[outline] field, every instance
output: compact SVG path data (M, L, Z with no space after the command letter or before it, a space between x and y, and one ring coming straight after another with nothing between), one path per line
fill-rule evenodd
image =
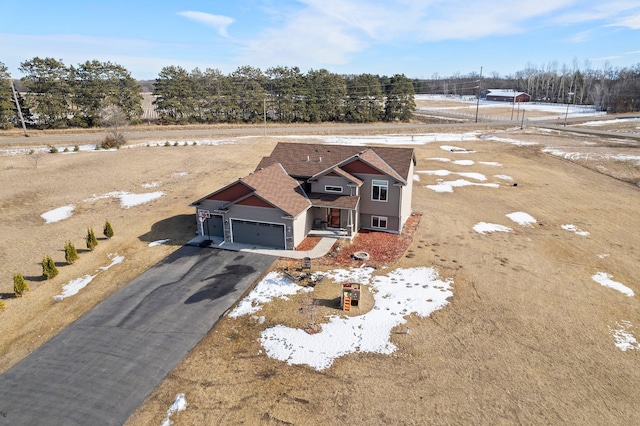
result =
M388 340L397 348L391 353L357 352L336 358L328 368L283 362L268 356L259 339L265 330L279 325L301 328L313 321L321 326L342 313L332 301L339 296L338 279L327 279L313 290L266 303L257 314L223 318L129 419L128 425L160 424L177 394L185 393L187 409L171 416L175 424L541 424L637 424L640 347L634 339L640 319L638 264L640 260L640 198L637 142L529 128L493 127L481 124L477 127L401 130L385 135L353 136L311 135L297 139L352 143L383 143L414 147L416 154L413 208L421 217L406 251L394 263L371 258L375 277L413 268L433 268L450 286L449 303L427 316L405 315L406 322L392 329ZM8 308L0 314L0 371L5 371L72 321L193 236L195 223L190 202L250 172L281 138L227 138L220 144L211 136L206 144L166 146L159 141L110 152L82 149L77 153L0 155L0 291ZM100 236L105 219L114 226L115 237L101 240L93 253L82 249L75 265L64 265L64 243L69 239L81 250L89 226ZM59 265L60 275L51 281L39 281L41 258L49 253ZM10 298L13 272L23 272L32 290L23 298ZM68 283L85 276L93 277L84 289L61 301L53 301ZM64 206L74 206L70 217L47 224L40 215ZM314 263L314 271L327 273L347 267L327 259ZM603 124L608 131L637 131L637 122ZM369 312L376 307L370 296L355 315ZM158 198L142 203L140 196L155 192ZM124 259L106 270L116 257ZM495 111L509 115L508 106Z

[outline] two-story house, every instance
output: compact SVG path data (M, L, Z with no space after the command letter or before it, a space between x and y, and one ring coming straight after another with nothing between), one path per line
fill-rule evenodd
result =
M230 184L192 203L199 218L198 228L200 233L210 239L285 249L294 249L306 236L315 232L351 238L361 228L397 233L401 232L411 212L412 179L415 159L413 148L379 147L294 143L278 143L270 155L263 158L253 173Z

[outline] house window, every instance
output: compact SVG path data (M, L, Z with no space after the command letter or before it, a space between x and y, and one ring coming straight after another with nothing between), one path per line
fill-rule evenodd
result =
M325 192L337 193L341 193L343 192L343 188L341 186L337 186L325 185Z
M387 228L387 217L372 216L372 228L385 229Z
M372 180L372 200L377 201L387 201L388 197L388 181L382 180Z

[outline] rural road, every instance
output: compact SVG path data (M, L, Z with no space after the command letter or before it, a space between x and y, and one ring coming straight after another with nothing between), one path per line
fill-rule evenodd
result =
M249 125L225 127L212 126L207 128L175 129L169 126L165 127L153 126L144 130L144 126L133 127L134 131L126 131L125 135L128 141L162 139L215 138L241 136L262 136L275 137L283 135L338 134L396 133L421 131L426 132L436 129L457 128L473 128L489 125L519 126L521 122L510 120L488 120L483 118L477 123L471 120L464 122L445 124L399 123L351 124L318 124L286 126L276 125L269 125L265 127L257 125ZM28 146L36 145L96 143L104 139L106 131L87 131L77 130L77 133L69 134L51 132L38 135L31 134L28 138L17 133L12 137L0 136L0 145L18 145L23 143ZM563 132L569 132L607 137L616 137L636 140L640 140L640 135L636 133L610 132L591 128L558 125L554 122L535 121L525 123L525 127L541 127ZM424 110L415 114L424 116ZM573 118L568 121L581 120L581 118ZM438 115L447 116L445 112ZM459 118L458 115L450 116Z
M272 256L184 246L132 281L57 335L0 377L0 425L121 425L214 325L219 318L266 270L275 261ZM73 303L72 299L59 303Z
M275 136L297 134L365 134L369 132L390 133L420 130L427 131L435 126L439 128L454 127L475 127L478 123L468 123L442 124L437 125L414 123L386 123L369 125L365 124L334 125L328 124L293 126L270 125L265 128L260 126L249 126L217 127L185 129L172 129L170 126L166 127L152 126L153 130L146 131L140 130L128 131L124 133L128 141L151 139L164 139L209 138L239 136ZM104 140L107 131L89 132L84 132L80 130L77 134L57 134L53 132L39 136L32 134L29 138L17 133L13 137L0 137L0 145L11 145L25 143L29 145L67 143L92 143ZM140 129L144 126L139 126L132 129Z

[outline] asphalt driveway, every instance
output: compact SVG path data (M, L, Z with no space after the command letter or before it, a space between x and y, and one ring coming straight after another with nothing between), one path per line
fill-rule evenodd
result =
M274 262L274 257L253 253L241 253L188 246L184 246L132 281L57 335L0 377L0 425L121 425L166 376L206 334L220 317L266 270ZM72 299L60 303L74 303Z

